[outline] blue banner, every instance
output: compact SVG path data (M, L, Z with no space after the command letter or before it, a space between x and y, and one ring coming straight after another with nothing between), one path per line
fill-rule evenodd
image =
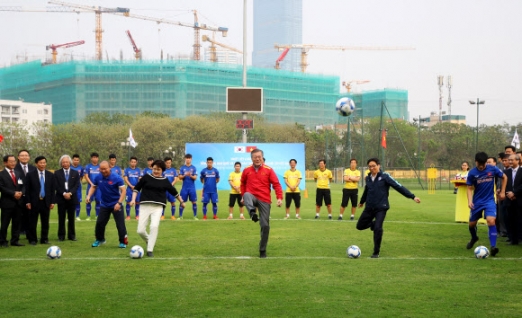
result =
M234 171L234 162L240 162L242 166L242 170L252 164L250 152L255 149L259 149L263 151L266 160L265 164L275 170L284 191L286 188L283 178L285 171L290 169L289 163L290 159L295 159L297 163L296 169L301 172L303 179L305 178L305 143L202 143L187 143L185 153L193 156L192 164L197 168L198 178L196 184L197 190L202 189L202 184L199 179L200 171L206 167L206 161L207 157L212 157L214 162L213 167L219 171L220 177L220 181L218 184L218 190L230 190L228 179L229 174ZM301 191L305 189L304 179L300 184Z

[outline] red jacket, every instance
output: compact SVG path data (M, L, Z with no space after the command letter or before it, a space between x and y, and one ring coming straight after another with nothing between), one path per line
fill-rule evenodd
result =
M241 194L248 192L254 195L259 201L271 203L271 186L275 189L277 199L283 199L283 191L276 174L273 169L265 165L261 165L257 171L257 173L253 165L250 165L243 170L241 180Z

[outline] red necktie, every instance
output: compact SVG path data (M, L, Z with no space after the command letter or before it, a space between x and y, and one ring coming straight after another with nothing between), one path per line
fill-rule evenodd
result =
M13 170L10 171L13 182L15 186L17 185L16 180L16 178Z

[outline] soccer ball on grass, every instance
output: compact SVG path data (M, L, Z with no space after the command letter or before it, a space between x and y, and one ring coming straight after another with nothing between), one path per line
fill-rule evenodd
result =
M361 253L361 251L359 247L355 245L352 245L348 247L347 252L347 256L350 258L356 258L360 257Z
M46 254L49 259L56 259L60 258L62 253L61 254L61 249L57 246L52 246L48 248Z
M474 253L475 257L478 259L483 259L487 258L490 254L489 250L484 246L479 246L475 248Z
M138 259L143 257L144 253L144 251L142 247L138 245L134 245L130 250L130 257L134 259Z

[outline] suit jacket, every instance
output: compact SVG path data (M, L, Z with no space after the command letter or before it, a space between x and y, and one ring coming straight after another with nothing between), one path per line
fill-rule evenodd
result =
M65 172L63 168L62 169L56 170L54 174L55 187L56 191L56 203L61 204L65 203L78 204L78 200L77 191L80 185L80 177L78 172L73 169L69 169L69 179L66 181ZM72 195L70 200L65 200L62 193L71 193ZM67 190L66 191L65 184L67 181Z
M508 179L506 187L506 192L512 191L514 194L517 199L513 201L507 198L504 200L507 200L506 203L507 206L522 206L522 168L520 165L517 169L517 172L513 183L513 169L511 168L505 170L505 173Z
M44 200L40 200L40 173L38 169L36 169L31 172L27 172L25 183L25 204L30 203L32 208L32 209L36 206L42 202L48 207L55 202L55 187L54 174L47 170L46 169L44 174L45 178L45 196Z
M26 175L23 169L21 164L18 162L15 167L15 171L19 173L23 178L24 181ZM27 163L27 167L28 173L29 173L37 169L36 168L34 165L28 164Z
M23 179L23 173L18 173L15 168L15 177L17 181L16 185L13 183L11 175L8 170L9 169L4 168L4 170L0 171L0 190L1 194L0 203L0 209L11 209L17 206L22 207L24 206L23 197L18 200L14 198L15 191L25 192L25 185Z

